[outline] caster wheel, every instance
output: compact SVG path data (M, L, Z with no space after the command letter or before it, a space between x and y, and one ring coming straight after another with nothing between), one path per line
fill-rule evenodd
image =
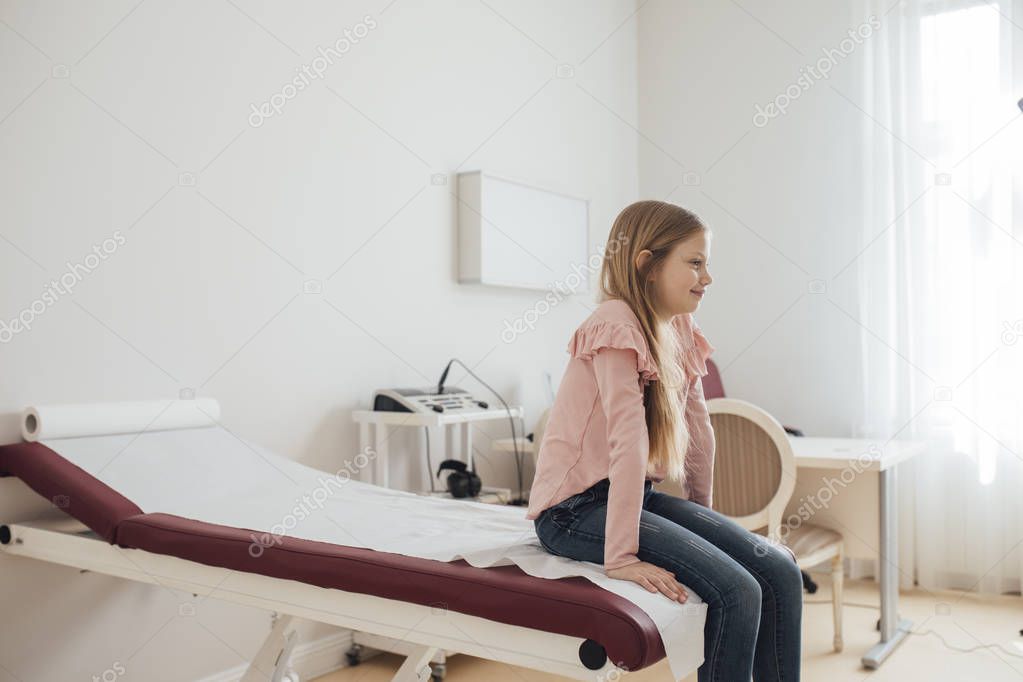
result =
M431 682L441 682L445 678L446 672L446 663L430 663L431 673Z
M350 647L346 652L345 657L346 655L347 664L352 667L359 665L361 662L361 658L363 647L357 644Z

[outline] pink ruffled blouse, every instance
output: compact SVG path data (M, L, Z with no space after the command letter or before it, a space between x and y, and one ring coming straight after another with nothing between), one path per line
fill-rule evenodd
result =
M606 300L579 326L567 347L571 357L556 396L540 448L526 519L536 519L542 511L586 489L606 477L609 481L604 560L605 571L637 562L639 527L645 479L663 481L665 472L649 464L649 435L645 420L644 388L659 376L636 314L623 299ZM701 377L707 374L706 360L714 350L703 335L690 313L672 317L672 326L679 335L680 363L686 374L680 397L690 435L687 457L687 498L707 507L711 507L714 446L714 436L703 395Z

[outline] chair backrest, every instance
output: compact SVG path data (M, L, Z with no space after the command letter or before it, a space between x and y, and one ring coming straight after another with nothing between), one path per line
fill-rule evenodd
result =
M536 467L539 454L539 450L550 414L550 408L546 408L542 413L537 421L533 431L533 459L534 467Z
M713 509L734 519L738 524L751 531L767 528L768 536L775 537L779 530L785 508L795 490L796 466L793 451L787 435L779 422L762 408L745 401L726 398L717 398L706 401L716 442L713 481Z
M704 375L701 380L705 399L707 400L726 397L720 373L713 360L707 358L706 365L708 370L708 374Z

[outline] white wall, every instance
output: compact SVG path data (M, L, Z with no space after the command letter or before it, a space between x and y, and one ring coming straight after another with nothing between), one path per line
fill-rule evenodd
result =
M752 121L757 108L777 98L829 49L839 49L848 32L866 21L846 0L753 3L710 2L650 2L639 15L640 128L646 138L640 143L640 195L670 200L698 212L715 233L709 269L716 279L696 316L714 346L727 395L760 404L784 423L801 428L809 435L854 436L862 418L858 379L860 326L835 305L855 315L856 257L864 246L861 130L871 123L863 111L859 63L867 51L858 48L838 61L828 79L816 80L780 115L759 128ZM811 293L810 280L824 280L825 293Z
M514 404L524 404L530 429L544 402L542 371L561 377L569 335L591 306L592 296L574 296L541 318L536 329L508 345L500 339L506 324L535 306L536 294L456 284L453 172L480 167L589 198L593 244L603 242L614 215L637 195L637 47L633 0L560 3L474 2L307 2L23 2L0 6L0 319L9 325L73 264L82 264L96 245L104 255L70 292L38 303L31 330L6 333L0 346L2 425L11 436L12 414L26 404L177 396L183 388L221 399L225 425L245 437L312 465L333 471L355 452L357 435L348 412L368 406L373 388L433 383L450 357L461 358ZM89 679L122 662L127 672L118 679L188 680L229 668L253 653L270 622L261 612L43 564L0 557L5 618L0 639L0 681ZM250 126L251 105L266 101L368 14L377 26L259 127ZM0 480L0 518L29 519L49 506L15 480ZM506 424L481 429L479 470L486 484L516 486L511 459L490 457L485 440L509 435ZM391 480L404 487L419 487L420 463L396 456ZM486 392L456 368L451 383ZM410 452L417 440L396 441L391 453ZM183 601L197 605L194 618L177 615ZM307 279L322 282L322 293L304 293ZM573 66L570 77L554 78L559 63ZM307 639L328 631L312 626L302 632Z

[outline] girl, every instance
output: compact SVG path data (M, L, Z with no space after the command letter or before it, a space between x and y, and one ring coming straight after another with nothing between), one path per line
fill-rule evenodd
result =
M711 510L714 439L699 377L707 374L706 360L713 350L692 317L712 280L707 268L711 233L696 215L671 203L641 200L626 207L615 220L605 251L601 273L601 303L575 332L567 348L572 356L557 394L542 441L527 514L543 547L552 554L602 564L608 577L633 581L680 603L687 600L686 583L709 605L705 633L705 659L698 672L699 681L794 681L799 679L802 596L801 574L791 554ZM667 476L679 482L689 494L685 500L651 489Z

